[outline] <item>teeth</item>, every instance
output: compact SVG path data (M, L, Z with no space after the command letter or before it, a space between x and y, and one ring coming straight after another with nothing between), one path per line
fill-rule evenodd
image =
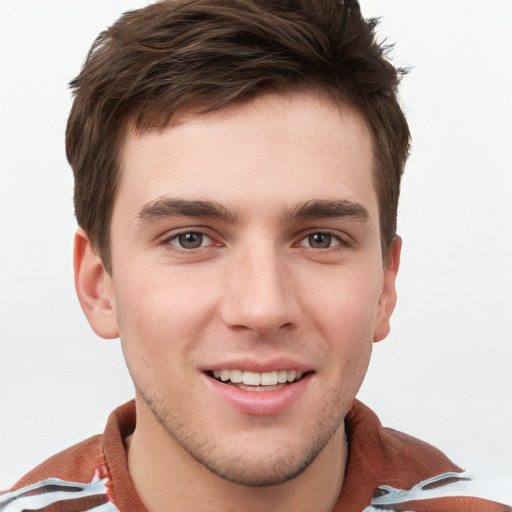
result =
M249 385L257 386L260 385L261 381L261 375L260 373L252 372L245 371L244 373L243 371L243 376L242 380L244 384Z
M288 378L288 373L286 370L282 370L277 372L277 376L278 380L279 383L283 383L287 382Z
M243 372L239 370L233 370L231 371L230 372L230 378L231 382L235 383L239 383L243 381Z
M278 371L274 371L274 372L265 373L261 374L261 385L275 385L278 383L277 372Z
M275 386L279 384L290 383L300 379L304 373L294 370L284 370L261 373L246 371L242 371L237 369L231 370L223 369L225 370L214 370L213 373L214 377L224 382L230 381L233 383L242 384L248 386Z

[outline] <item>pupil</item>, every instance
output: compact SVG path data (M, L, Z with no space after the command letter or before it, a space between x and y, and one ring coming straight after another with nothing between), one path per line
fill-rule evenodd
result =
M197 248L201 246L203 237L201 233L187 233L179 236L179 241L180 245L184 248L191 249Z
M331 235L319 233L315 233L317 234L310 235L309 238L309 242L311 247L318 248L326 248L330 247L331 241Z

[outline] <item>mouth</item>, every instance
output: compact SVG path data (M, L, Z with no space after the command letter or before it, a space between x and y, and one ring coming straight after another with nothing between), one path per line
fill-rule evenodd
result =
M294 383L298 382L312 372L303 372L296 370L281 370L261 373L241 370L237 369L223 369L221 370L212 370L205 372L209 377L219 382L247 391L252 391L256 392L280 390Z

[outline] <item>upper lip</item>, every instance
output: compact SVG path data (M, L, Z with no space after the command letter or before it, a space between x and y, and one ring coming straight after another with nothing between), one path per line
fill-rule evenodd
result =
M201 371L228 370L238 370L262 373L283 370L296 370L304 373L312 371L314 369L309 365L290 358L276 358L268 360L249 358L238 358L236 359L231 359L220 362L215 362L201 367Z

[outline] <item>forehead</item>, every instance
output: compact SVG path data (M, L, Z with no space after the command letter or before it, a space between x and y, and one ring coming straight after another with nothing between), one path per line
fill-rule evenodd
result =
M266 95L249 102L233 104L209 114L197 114L191 109L185 109L175 115L170 125L162 130L141 134L132 129L128 131L121 153L121 179L114 207L114 213L119 203L134 210L160 197L168 195L193 199L211 200L243 210L252 205L265 205L269 210L312 199L344 199L363 202L372 216L377 216L377 202L373 182L373 156L371 136L361 116L352 108L338 105L317 95L297 93L292 95Z

